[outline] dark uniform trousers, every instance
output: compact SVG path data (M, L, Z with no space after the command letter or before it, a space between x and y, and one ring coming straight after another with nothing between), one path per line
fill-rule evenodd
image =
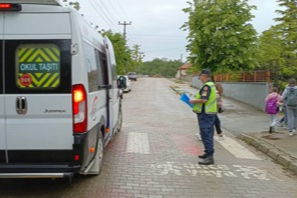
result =
M205 154L206 152L207 156L213 156L214 150L214 143L213 139L214 133L214 125L216 117L216 114L207 114L203 112L201 113L197 113L198 120L200 131L202 141L205 149Z

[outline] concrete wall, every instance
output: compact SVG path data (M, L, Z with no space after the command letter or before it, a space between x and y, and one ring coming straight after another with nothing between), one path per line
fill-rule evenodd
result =
M198 76L192 76L192 86L199 89L203 84L201 82Z
M234 82L230 83L220 83L223 85L224 91L224 96L235 99L255 107L261 110L265 111L265 103L264 99L265 99L269 91L269 87L268 83L249 83ZM192 86L198 88L202 86L202 84L197 76L193 76L195 77L192 77Z
M192 78L192 76L190 75L185 75L181 77L181 79L182 81L191 82Z
M265 99L268 94L269 90L269 86L268 83L241 83L237 82L239 83L222 83L224 88L224 96L232 98L238 100L255 107L264 111L265 111Z

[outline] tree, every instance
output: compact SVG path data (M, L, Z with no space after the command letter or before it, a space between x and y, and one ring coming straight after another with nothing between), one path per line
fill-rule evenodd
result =
M189 20L181 27L185 30L189 30L188 41L189 43L187 48L190 52L190 61L197 69L208 68L215 72L232 70L232 71L252 69L258 65L254 58L257 47L256 43L257 41L256 31L255 30L250 22L253 17L250 11L256 7L248 5L248 0L192 0L192 2L188 2L190 7L183 9L184 12L189 14Z
M277 13L281 15L281 17L277 18L275 18L275 21L280 22L279 27L280 27L280 31L283 35L285 45L288 50L294 52L297 48L297 4L296 0L277 0L277 3L278 1L280 7L284 8L284 10L276 10Z
M126 41L122 34L118 33L114 33L110 30L106 31L104 30L100 30L102 31L98 31L104 36L107 36L110 40L112 42L115 54L117 66L117 70L119 74L126 74L127 72L132 70L132 65L131 50L126 45Z
M271 76L274 81L274 86L277 86L282 89L280 81L283 80L284 75L288 74L284 68L285 64L285 50L282 39L282 36L279 31L279 26L273 26L268 30L264 31L260 37L259 42L259 50L256 57L261 65L261 69L267 69L271 71Z
M281 34L280 34L278 26L272 26L270 29L263 32L259 39L259 52L257 55L258 60L262 68L269 68L271 62L275 61L279 62L282 66L284 63L284 47Z
M141 64L142 66L142 61L144 57L144 52L143 54L140 50L140 45L136 45L138 44L134 45L133 46L131 52L132 62L133 60L133 66L132 64L133 69L131 70L136 71L138 71L140 66Z
M81 7L80 8L80 3L78 2L73 2L71 1L68 3L68 0L63 0L63 2L67 3L71 6L75 9L79 11Z
M277 1L282 9L280 10L276 10L276 12L281 16L277 18L274 20L280 23L277 26L279 35L282 42L283 48L281 52L280 53L284 63L282 66L282 73L285 78L286 82L288 78L297 77L297 4L296 0L277 0Z
M174 60L160 59L156 58L155 60L149 61L144 62L139 69L139 73L152 76L157 74L161 75L165 77L174 77L176 73L178 68L184 64L178 60Z

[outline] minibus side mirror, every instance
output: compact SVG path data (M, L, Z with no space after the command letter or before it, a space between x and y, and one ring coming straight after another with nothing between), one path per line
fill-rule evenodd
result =
M126 89L127 88L127 84L126 79L124 76L121 76L119 77L117 83L118 81L118 88L121 89Z

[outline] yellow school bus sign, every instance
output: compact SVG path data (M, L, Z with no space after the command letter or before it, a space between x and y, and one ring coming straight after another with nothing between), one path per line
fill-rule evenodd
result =
M52 44L25 44L19 46L17 50L17 85L21 88L55 88L59 86L60 82L60 50L56 45Z

